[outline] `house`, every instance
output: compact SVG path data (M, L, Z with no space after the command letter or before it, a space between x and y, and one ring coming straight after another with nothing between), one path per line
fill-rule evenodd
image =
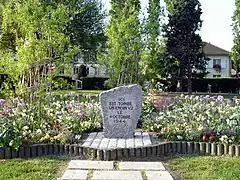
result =
M228 51L214 45L213 44L204 42L204 45L203 50L205 54L209 60L207 65L207 69L208 73L205 78L231 78L232 62ZM102 66L94 62L88 61L90 62L86 62L83 60L83 56L79 53L79 54L73 57L70 67L70 69L67 73L66 69L60 69L58 74L62 76L66 76L70 77L75 84L77 89L82 89L83 84L82 79L79 75L84 67L87 72L87 77L102 78L107 78L107 76L106 69Z
M86 75L87 77L102 78L106 78L107 76L105 68L98 64L94 62L88 61L90 62L85 63L82 56L80 53L78 54L72 58L72 60L70 64L70 68L66 68L66 67L59 69L59 76L66 76L71 77L72 81L74 82L77 89L82 89L83 85L82 78L79 76L83 70L86 71ZM98 83L97 81L96 83ZM68 69L70 70L67 70Z
M229 78L231 77L232 61L229 55L229 53L228 51L214 45L210 43L204 43L204 47L203 50L206 56L210 59L208 62L207 67L207 71L209 72L206 76L206 78Z

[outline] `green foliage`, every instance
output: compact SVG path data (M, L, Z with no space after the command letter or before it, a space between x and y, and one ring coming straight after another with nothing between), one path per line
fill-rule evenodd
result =
M56 80L52 80L51 85L52 83L52 87L50 87L56 90L67 90L71 88L72 86L71 85L66 79L62 78L57 78Z
M14 86L13 90L21 89L21 86L38 86L41 84L46 84L47 79L51 79L57 72L52 67L69 69L70 61L74 55L80 52L86 61L95 61L96 51L98 43L103 42L103 20L105 16L101 9L102 7L100 2L96 0L81 0L75 1L71 0L63 1L28 0L18 1L12 0L1 4L1 26L2 28L0 40L0 52L1 56L0 67L0 74L7 74L9 78L9 83Z
M160 40L161 36L161 19L163 16L163 9L160 4L160 0L153 0L149 1L148 11L148 15L145 26L144 35L142 36L146 37L146 42L145 49L142 56L141 66L141 70L143 74L145 79L149 80L154 79L158 76L162 77L162 74L164 67L159 65L161 64L158 62L162 59L162 55L164 51L163 44Z
M175 13L175 11L176 5L178 0L164 0L166 5L166 10L167 10L170 15L171 13L171 15Z
M79 47L81 53L85 62L92 62L96 60L97 45L102 44L105 38L104 35L104 19L106 15L102 7L101 1L97 0L78 0L74 1L72 0L68 0L64 2L64 3L67 8L71 13L70 21L68 23L65 32L70 38L70 44Z
M135 0L123 1L111 0L110 22L106 29L107 42L106 45L106 54L103 55L101 59L101 63L105 65L108 71L110 77L109 84L110 86L114 86L122 84L137 83L139 82L139 63L141 55L142 46L141 41L140 27L140 23L138 18L140 10L140 4L139 0Z
M170 67L166 73L168 77L170 74L172 78L177 79L181 79L180 84L180 91L182 90L184 83L186 77L189 94L192 92L192 84L191 79L200 72L206 72L206 62L203 51L203 43L201 38L198 33L202 25L202 22L200 18L202 11L200 2L197 0L180 0L178 1L167 1L167 7L169 15L168 14L169 21L165 28L166 48L166 57L167 67Z
M2 17L2 35L0 39L1 48L0 51L1 56L0 67L0 73L7 74L9 79L14 85L17 91L22 86L34 85L36 86L42 83L42 75L45 74L45 77L50 72L47 66L53 63L57 64L65 62L68 62L71 55L71 51L66 52L66 47L69 43L69 37L64 34L65 25L69 22L69 11L65 8L64 4L59 3L54 6L42 3L40 0L28 0L18 1L12 0L14 1L8 1L1 5ZM13 41L8 41L7 46L5 40L10 33Z
M6 96L0 102L0 146L8 146L18 148L21 144L36 143L46 143L51 142L64 143L72 139L73 135L93 130L101 127L98 109L98 103L94 102L90 102L90 95L82 98L87 101L81 103L71 99L76 96L71 94L67 101L64 96L57 97L45 92L53 88L58 89L62 89L67 88L68 84L63 78L55 81L56 69L60 67L68 68L71 58L79 51L75 46L91 51L96 50L96 45L100 40L98 36L102 36L101 31L102 25L100 21L103 17L100 11L100 4L94 0L65 1L25 0L20 1L16 0L11 0L0 4L1 21L0 52L0 74L8 75L3 88L6 93L1 90L1 96ZM77 43L82 36L82 43ZM77 34L80 27L82 33ZM13 94L9 91L12 90Z
M232 52L230 54L232 58L233 62L234 70L235 68L237 77L240 70L240 27L239 29L240 23L240 11L239 13L240 6L240 2L239 0L235 0L236 11L235 9L233 17L232 19L233 21L233 26L234 44L232 48Z

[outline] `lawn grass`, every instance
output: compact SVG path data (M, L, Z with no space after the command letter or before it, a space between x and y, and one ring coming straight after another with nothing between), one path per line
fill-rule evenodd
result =
M0 180L51 180L55 180L59 177L61 177L65 170L67 166L67 162L66 160L62 160L55 158L37 158L35 159L26 159L28 160L21 159L1 160L0 161Z
M171 173L175 176L176 179L181 180L193 180L191 179L198 180L239 180L240 178L240 158L232 157L183 157L181 158L173 159L168 161L167 164Z

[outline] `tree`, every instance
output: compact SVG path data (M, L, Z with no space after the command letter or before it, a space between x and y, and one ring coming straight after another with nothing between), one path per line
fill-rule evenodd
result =
M144 35L146 38L146 43L142 59L142 64L141 68L143 73L144 74L146 79L149 80L156 79L157 76L161 76L163 67L161 67L159 62L162 57L162 55L164 51L163 45L162 45L160 40L161 36L161 17L163 17L162 8L160 4L160 0L150 0L148 6L148 15L147 20L145 26L145 31Z
M165 28L166 48L166 58L167 64L171 66L168 70L167 74L176 79L180 79L180 85L179 90L182 91L183 89L184 81L187 80L188 91L191 95L192 91L192 80L198 73L202 73L206 71L206 59L203 52L203 43L201 38L198 33L202 25L202 22L200 18L202 13L201 5L198 0L186 0L170 1L166 0L167 6L169 22L167 24Z
M67 0L63 2L67 8L71 13L70 21L67 25L65 32L70 38L70 42L73 46L77 46L80 50L84 60L87 62L96 61L96 54L98 45L104 41L104 23L105 13L102 9L102 5L100 1L96 0Z
M110 77L109 84L111 86L116 86L124 84L138 83L140 79L139 74L139 65L141 54L142 47L140 29L140 23L138 18L140 10L140 4L139 0L111 0L110 22L106 29L107 42L106 43L106 54L102 56L101 61L107 68Z
M230 54L232 58L233 62L233 65L236 72L236 74L237 78L240 71L240 10L240 2L239 0L235 0L236 11L235 9L233 17L232 19L233 21L233 29L234 41L233 39L234 44L232 48L232 50Z
M80 50L86 61L95 60L98 43L101 43L103 38L103 20L105 15L101 8L101 3L97 0L67 0L63 1L55 0L24 0L20 1L14 0L9 1L2 1L0 11L1 15L0 48L1 59L0 64L0 74L6 74L10 77L11 81L15 81L16 84L31 86L35 84L40 84L40 80L44 77L47 78L47 76L42 74L54 75L54 66L64 66L66 71L73 56L77 54Z
M60 64L65 61L67 63L72 55L69 47L66 53L66 48L69 44L69 37L64 34L65 25L69 22L69 11L65 8L64 4L59 3L54 6L46 4L39 0L24 0L20 1L16 0L12 0L1 4L1 16L2 20L1 24L0 51L0 73L7 74L17 89L23 86L38 86L42 83L42 79L46 80L47 76L54 69L48 65L55 64ZM7 40L9 36L12 39Z

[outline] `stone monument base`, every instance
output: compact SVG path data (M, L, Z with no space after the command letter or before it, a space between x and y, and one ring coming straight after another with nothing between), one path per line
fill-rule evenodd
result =
M79 153L98 160L103 160L107 161L112 160L122 160L132 158L142 158L158 156L163 156L171 152L172 147L170 142L164 141L160 142L149 133L145 132L135 132L133 138L105 138L103 132L92 132L94 133L86 134L82 135L79 141L79 144L74 147Z
M83 140L83 142L82 146L92 148L106 150L114 149L129 148L137 148L151 146L152 144L152 140L148 132L135 132L134 136L135 137L126 139L124 138L104 138L104 133L102 132L92 132L94 133L90 133L87 138Z

